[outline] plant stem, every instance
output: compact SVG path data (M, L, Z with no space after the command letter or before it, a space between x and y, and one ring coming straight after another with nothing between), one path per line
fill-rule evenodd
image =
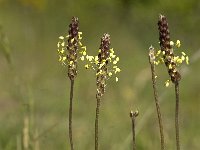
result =
M30 135L29 131L30 133L29 128L29 121L30 123L29 117L27 114L24 118L24 122L23 133L23 149L25 150L29 150L30 142L30 136L29 133Z
M99 96L96 96L97 101L96 112L95 125L95 150L98 150L98 128L99 114L100 104L101 100Z
M160 138L161 146L161 150L164 150L165 149L164 142L165 144L164 137L163 129L162 118L160 108L159 102L158 100L158 96L156 84L156 79L155 70L155 66L153 62L150 62L151 66L152 78L152 82L154 94L155 101L157 113L159 125L160 131Z
M175 91L176 99L175 114L175 123L176 137L176 144L177 150L180 150L180 146L179 131L179 82L177 82L179 81L175 82Z
M138 111L137 110L134 114L133 111L131 111L130 114L131 119L132 123L132 129L133 143L133 150L136 150L136 144L135 131L135 119L138 115Z
M70 94L70 98L69 113L69 136L70 142L71 150L74 150L73 141L73 137L72 134L73 136L72 127L72 118L73 106L73 102L72 104L73 100L73 94L74 84L74 80L71 80L71 85Z

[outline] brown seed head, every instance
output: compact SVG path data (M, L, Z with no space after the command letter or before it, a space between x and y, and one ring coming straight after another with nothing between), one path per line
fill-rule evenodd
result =
M98 56L98 60L99 64L98 62L97 77L96 79L97 83L97 95L95 96L100 97L105 93L106 80L107 80L108 71L107 67L108 61L108 59L110 55L110 35L106 33L106 35L105 33L101 39L100 50Z
M110 44L110 35L106 33L105 33L101 39L101 43L99 49L100 49L99 56L98 54L99 61L100 63L105 60L107 60L109 56Z
M181 77L181 76L177 69L177 66L174 60L174 55L172 46L170 44L170 34L167 20L165 16L161 15L160 14L158 22L159 38L161 50L164 54L163 56L165 64L168 70L168 72L171 78L171 81L174 83L180 81Z
M68 30L69 37L67 42L68 42L67 48L68 52L67 58L69 62L68 67L68 75L70 79L70 80L74 80L74 79L77 75L77 58L78 44L79 38L78 40L79 25L78 27L79 23L78 18L74 17L73 16L71 24L69 26L69 32Z
M170 34L168 26L168 23L165 16L161 15L160 14L158 24L159 34L159 38L161 49L162 50L164 51L169 50L171 49L170 42Z

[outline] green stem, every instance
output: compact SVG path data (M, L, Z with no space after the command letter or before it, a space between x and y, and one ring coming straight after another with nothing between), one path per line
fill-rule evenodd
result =
M130 114L131 119L132 123L132 133L133 139L132 137L133 143L133 150L136 150L136 142L135 129L135 119L138 115L138 111L137 111L133 113L133 111L131 111Z
M175 123L176 137L176 144L177 150L180 150L180 146L179 131L179 82L177 82L179 81L175 82L175 91L176 99L175 114Z
M95 150L98 150L98 130L99 124L98 126L99 119L99 115L100 103L101 101L99 96L96 96L97 101L96 112L95 125Z
M74 80L71 80L71 85L70 94L70 98L69 113L69 136L70 142L71 150L74 150L73 142L73 138L72 125L72 118L73 106L73 102L72 104L73 100L73 92L74 84Z
M156 107L158 119L160 132L160 138L161 146L161 150L164 150L165 149L164 142L165 144L163 129L162 118L160 108L158 97L157 89L156 84L156 80L155 69L155 65L152 63L154 62L150 63L151 64L152 80L154 95Z

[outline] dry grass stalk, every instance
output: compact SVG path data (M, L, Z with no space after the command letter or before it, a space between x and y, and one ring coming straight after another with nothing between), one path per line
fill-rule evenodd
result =
M176 97L175 112L175 121L176 139L176 146L177 150L180 150L180 146L179 131L179 81L181 80L181 76L178 70L177 69L177 64L174 60L174 55L172 46L170 44L170 34L167 20L165 16L161 15L160 14L158 22L159 36L161 51L162 51L164 55L163 56L164 61L168 71L169 76L171 77L171 81L175 84L175 93Z
M156 83L156 77L157 77L155 73L155 63L154 65L155 59L155 52L153 47L151 46L149 49L149 62L151 66L152 80L153 89L154 93L154 97L156 106L157 113L159 126L160 132L160 138L161 146L161 150L164 150L165 148L164 143L165 145L164 135L163 128L162 117L161 113L160 106L158 98L158 95Z

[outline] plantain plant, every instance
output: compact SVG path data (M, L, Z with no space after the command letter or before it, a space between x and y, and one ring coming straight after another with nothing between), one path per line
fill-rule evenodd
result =
M153 85L154 91L154 95L157 109L159 124L160 128L161 142L161 149L164 149L164 139L162 123L160 110L158 102L157 97L156 81L155 80L157 76L155 74L155 66L153 65L158 65L162 63L164 63L167 69L170 79L169 79L165 82L165 86L168 87L172 82L175 86L175 101L176 99L175 106L175 120L176 140L176 146L177 150L180 150L179 128L179 94L180 96L179 89L179 83L181 79L181 75L178 69L179 65L186 61L186 64L189 64L189 57L182 51L180 57L179 55L175 55L174 50L178 51L181 45L180 40L175 41L177 42L170 41L170 35L168 23L166 18L164 15L160 15L159 18L158 22L159 38L160 50L159 50L155 52L153 47L150 47L149 58L151 66L152 76Z
M96 108L95 127L95 150L98 150L99 148L99 119L101 100L103 95L104 95L107 83L107 80L112 76L116 74L121 71L120 68L118 68L117 64L119 60L119 57L116 56L114 52L113 48L110 48L110 35L106 33L102 36L101 41L101 43L98 51L98 55L96 56L91 56L87 55L86 50L82 52L83 56L82 54L81 60L85 60L88 61L88 65L87 63L85 66L86 69L91 68L94 70L96 70L96 84L97 88L96 95L96 99L97 103ZM116 81L117 83L118 79L116 76Z
M164 150L165 149L165 145L163 144L165 144L164 135L163 127L162 118L160 107L158 96L156 81L157 75L156 77L155 68L155 51L153 47L151 46L149 49L149 62L151 67L152 79L152 83L154 96L156 108L158 120L159 125L160 135L161 150Z
M74 82L77 75L77 68L78 56L79 50L85 49L86 47L82 45L81 41L82 37L81 36L82 32L79 32L79 21L77 17L72 17L72 20L69 26L68 34L64 36L60 36L57 45L57 49L59 56L59 61L63 66L68 67L68 76L70 80L70 92L69 111L69 135L71 150L74 150L73 137L72 122L73 104Z

